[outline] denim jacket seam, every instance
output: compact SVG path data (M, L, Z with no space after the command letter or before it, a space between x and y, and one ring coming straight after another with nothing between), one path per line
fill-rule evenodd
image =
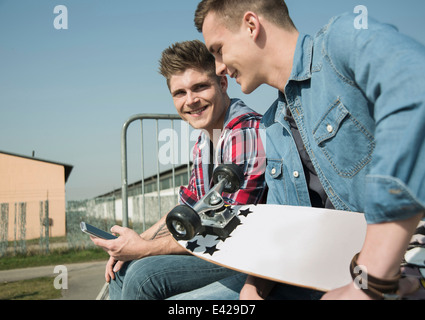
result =
M328 61L329 65L339 79L351 86L358 88L358 85L352 80L344 76L337 68L333 62L332 58L331 57L326 48L328 43L327 41L329 34L328 34L330 27L331 29L331 24L336 20L332 20L329 24L327 29L322 40L322 50L321 52L324 58Z
M336 173L342 177L349 178L351 178L356 175L372 160L370 156L364 158L364 160L360 161L349 170L344 172L340 170L332 159L331 155L325 150L323 150L323 152L331 165L336 172Z
M312 132L313 137L314 136L320 126L320 125L328 116L331 110L340 103L342 103L339 96L338 96L335 102L331 105L330 106L318 121L314 128ZM322 140L322 136L325 136L323 135L319 137L317 137L318 140ZM338 117L338 122L339 124L340 120ZM345 118L345 115L344 116Z
M373 151L375 148L375 143L373 135L364 128L364 126L347 110L348 112L338 117L338 125L342 119L348 116L350 117L352 122L365 136L369 142L368 145L368 149L369 151L367 155L363 160L359 162L350 170L344 172L338 169L330 154L323 147L321 150L325 155L327 159L334 169L340 176L347 177L351 177L355 175L365 167L371 160ZM314 129L312 133L313 136L321 124L326 118L332 109L340 103L343 104L339 96L333 105L331 105L318 122ZM317 141L315 142L320 141L322 142L328 139L324 139L321 137L326 137L326 135L323 135L314 139ZM336 132L332 137L338 134ZM338 127L336 131L339 131L339 127ZM316 145L319 147L319 144Z
M343 75L339 71L334 64L329 54L323 52L324 58L328 61L331 68L340 80L349 85L353 87L358 88L357 84L353 81L347 78Z
M334 169L340 176L345 177L352 177L359 173L367 164L371 162L372 154L375 147L375 143L373 135L357 120L348 109L348 113L340 116L346 117L350 117L353 124L357 127L360 132L364 134L368 141L369 141L368 146L369 151L366 157L361 161L356 164L348 171L344 172L338 169L331 156L325 149L322 149L326 157L331 164ZM338 97L335 103L329 108L325 114L320 120L317 125L315 129L316 131L320 124L326 117L332 108L337 104L342 102L340 97ZM343 81L351 85L350 81L344 81L345 78L341 75ZM336 69L333 70L339 75ZM355 84L354 87L358 87Z
M346 171L345 172L340 170L336 165L328 151L327 150L322 148L322 151L326 157L329 162L337 173L339 175L343 177L350 178L358 174L365 166L371 162L372 158L373 151L375 148L375 143L373 139L372 140L368 140L370 141L368 145L369 153L364 158L364 159L355 164L350 170Z

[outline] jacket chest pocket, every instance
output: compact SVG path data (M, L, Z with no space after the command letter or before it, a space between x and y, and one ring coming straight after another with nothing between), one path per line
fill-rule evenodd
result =
M315 128L313 132L314 139L317 145L336 172L340 175L346 177L352 177L358 173L365 165L371 161L373 151L375 146L375 142L373 136L363 127L359 121L352 116L342 103L338 99L328 110L328 112L324 115Z

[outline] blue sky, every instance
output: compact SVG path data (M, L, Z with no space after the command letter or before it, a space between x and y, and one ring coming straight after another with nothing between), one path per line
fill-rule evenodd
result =
M120 139L122 125L131 115L142 113L176 113L163 77L158 74L158 60L162 51L173 42L203 38L193 27L193 14L199 0L171 0L153 1L129 0L0 0L0 150L30 156L34 149L37 157L73 165L74 169L66 185L67 199L74 200L91 198L121 186ZM287 4L296 25L301 32L313 34L333 16L346 11L353 11L356 5L367 6L369 16L398 27L400 31L425 44L425 1L419 0L357 0L288 0ZM277 96L277 90L264 86L248 96L242 94L238 85L231 80L229 92L231 96L240 98L262 114ZM130 182L140 179L139 150L130 144L129 156L130 160L129 175ZM65 5L68 11L68 30L58 30L54 28L53 21L57 15L53 11L57 5ZM148 163L144 175L154 174L156 164ZM136 129L130 129L129 135L137 134Z

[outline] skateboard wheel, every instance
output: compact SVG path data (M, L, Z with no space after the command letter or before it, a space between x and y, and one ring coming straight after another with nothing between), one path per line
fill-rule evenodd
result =
M168 213L166 220L166 223L169 230L177 240L189 240L193 238L199 231L202 227L201 220L198 214L192 208L185 205L178 205Z
M223 164L218 166L214 171L213 176L213 180L215 184L224 178L228 181L223 191L227 193L233 193L239 190L244 180L244 173L242 169L237 165L232 163L230 164Z

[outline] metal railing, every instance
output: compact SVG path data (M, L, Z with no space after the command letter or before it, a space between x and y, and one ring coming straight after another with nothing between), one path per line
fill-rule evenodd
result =
M128 215L128 172L127 149L127 132L130 125L132 123L139 120L141 124L141 167L142 169L141 186L143 201L143 219L145 219L145 179L144 169L145 165L144 156L144 139L143 124L144 120L155 120L156 124L156 180L158 196L158 205L159 219L161 214L160 178L160 167L158 153L159 155L159 120L169 120L171 124L171 129L174 130L174 121L182 121L180 116L172 114L136 114L129 118L124 124L122 128L121 139L121 168L122 202L122 225L127 228L129 224ZM175 191L175 165L172 161L172 186ZM171 141L172 149L171 148L172 159L174 159L175 145L174 141ZM188 179L190 176L190 156L188 158L187 167ZM142 223L145 227L145 222ZM173 140L173 135L171 135L171 136Z

